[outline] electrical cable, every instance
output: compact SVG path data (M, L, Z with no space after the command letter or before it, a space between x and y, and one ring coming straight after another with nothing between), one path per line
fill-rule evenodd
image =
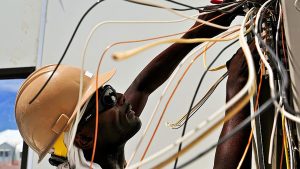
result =
M208 67L204 72L202 76L201 77L196 89L189 108L187 117L189 117L190 115L190 113L194 104L197 94L203 81L203 80L211 66L214 64L224 51L230 47L238 41L239 40L235 40L235 41L229 44L229 45L222 49L222 50L213 60ZM181 137L183 137L185 134L186 129L188 121L188 118L186 118L185 123L184 121L184 126L183 128ZM177 167L178 159L177 157L174 164L174 169ZM180 143L178 149L178 154L181 151L182 143Z
M252 141L253 133L253 129L251 129L250 135L248 141L248 142L245 149L241 159L237 167L237 169L240 169L247 154Z
M175 4L186 7L190 9L199 10L198 8L192 6L182 3L176 1L170 0L166 0L164 1L170 2L174 4Z
M277 106L277 109L275 113L273 125L270 139L270 144L268 158L268 163L271 164L272 162L273 148L275 132L277 124L278 114L279 109ZM282 9L280 5L279 6L279 14L277 26L275 37L276 51L276 57L278 57L278 37L279 29L281 22L282 11L281 11ZM282 106L281 103L282 103L282 99L281 98L279 103L280 107ZM274 81L274 80L275 79L271 80Z
M146 148L142 156L140 161L142 161L146 155L151 144L157 131L163 117L171 100L171 99L175 93L179 85L182 81L183 78L191 67L195 60L199 57L200 57L203 52L203 50L201 53L194 58L185 70L184 72L178 81L169 98L167 101L167 102L160 117L159 118L158 122L150 139L149 143L148 143ZM217 38L210 38L213 39L219 39ZM226 38L221 38L224 39ZM232 38L227 38L230 39ZM199 39L201 39L200 37ZM232 39L234 39L233 37Z
M277 63L277 67L275 64L275 68L277 69L280 74L282 78L282 83L283 89L281 92L281 97L283 98L283 102L284 106L287 111L286 113L290 112L293 114L300 114L300 113L295 111L290 105L288 99L286 91L288 89L289 83L289 79L285 69L278 57L276 57L276 55L274 51L263 41L262 41L261 37L258 36L260 35L257 35L258 39L262 45L264 45L269 52L272 57L271 56L272 61ZM294 119L293 121L297 119L297 117L290 114L291 115L287 117L291 117ZM262 22L262 19L258 19L261 20L258 22ZM255 31L254 34L257 34Z
M292 146L291 138L289 134L289 132L292 132L290 131L289 130L287 122L287 119L284 119L284 123L286 132L285 131L287 138L286 136L287 140L287 146L289 150L288 152L289 156L290 168L293 169L294 169L293 158L294 160Z
M128 167L135 156L137 151L138 151L141 144L145 137L146 133L147 133L151 123L152 123L154 117L157 113L158 108L166 92L177 73L182 66L188 58L196 53L199 49L196 49L195 51L189 54L180 62L178 66L174 71L169 79L170 79L167 84L162 93L151 115L150 119L149 119L145 129L143 132L143 133L139 140L137 145L130 158L128 162L127 161L127 165ZM208 21L211 21L217 18L218 17L220 17L220 15L216 17ZM202 24L192 29L194 29L198 27L204 25ZM202 49L203 47L199 48ZM191 31L190 29L189 31Z
M253 31L253 34L257 37L260 42L260 44L264 45L265 47L268 51L272 57L269 58L271 59L275 59L273 60L277 63L275 67L277 69L282 80L281 84L282 88L282 89L280 92L282 98L284 103L284 99L287 99L287 94L285 90L288 88L289 80L288 81L288 76L284 67L278 58L276 58L276 55L274 51L266 44L265 43L257 33ZM285 108L287 108L285 104L284 104L284 108L281 108L281 113L286 117L289 119L298 123L300 123L300 118L296 116L291 114L289 110L287 112Z
M211 121L222 114L224 110L228 109L230 107L239 101L240 101L231 112L229 112L227 118L226 116L224 120L218 120L216 124L203 134L197 138L196 139L193 143L194 146L196 142L200 142L203 138L219 125L226 121L230 118L244 105L245 105L250 98L249 95L243 96L249 91L250 95L253 95L255 87L255 78L253 67L253 62L249 56L249 52L251 56L251 52L249 50L245 49L246 53L247 51L246 57L248 61L247 63L251 65L250 66L249 70L250 74L248 77L249 78L246 84L242 90L224 105L220 108L214 113L206 120L201 123L193 130L192 130L186 134L183 138L179 138L176 142L168 146L151 156L138 163L128 167L129 169L134 168L136 168L149 162L157 158L165 153L169 151L176 146L181 142L186 140L192 136L199 130L206 125ZM245 47L244 43L248 44L246 42L242 42L244 40L241 37L245 31L241 31L240 34L240 40L242 44ZM251 9L246 15L248 19L249 16L249 12L250 14L253 10ZM185 151L193 146L189 146L188 148L184 148L184 152ZM243 25L240 27L244 27L245 23L243 21Z
M283 136L283 140L285 152L286 165L287 169L290 169L289 161L288 157L287 142L286 132L285 127L285 123L284 125L285 121L284 123L285 119L283 115L282 116L282 124Z
M208 43L205 47L205 52L203 54L203 64L206 69L207 69L206 58L207 54L206 56L207 51L206 53L207 49L207 47ZM218 71L227 67L226 66L224 63L224 65L218 66L214 68L209 69L209 71Z
M281 27L281 40L282 44L280 45L282 45L284 60L284 64L287 68L288 64L287 57L285 46L285 39L283 25Z
M196 10L200 12L215 12L230 13L237 9L241 6L244 5L245 2L249 2L245 0L246 1L234 2L228 2L220 4L213 5L209 5L197 7L190 6L186 4L181 3L173 1L172 3L183 6L187 7L189 7L185 9L171 8L170 9L178 11L185 11L192 10ZM132 3L141 5L146 6L152 7L159 8L163 9L163 7L152 4L144 3L140 1L140 2L128 0L123 0ZM220 9L220 7L227 6L226 5L233 6L235 7L229 10ZM169 2L171 2L170 0ZM202 8L204 9L201 9Z
M283 111L281 111L282 114L288 118L299 123L299 118L289 113L290 112L295 113L295 111L289 106L288 101L286 95L286 91L288 88L288 83L289 85L288 78L288 77L285 69L279 59L271 48L261 40L261 36L260 38L257 34L255 34L259 39L262 45L263 44L265 46L270 53L272 57L270 58L274 60L273 62L276 62L276 68L278 71L280 75L282 80L282 84L281 84L283 89L280 93L283 100L284 106ZM290 160L290 167L293 168L294 168L292 160ZM289 148L291 152L292 150L291 146L290 145ZM284 110L286 109L285 108L289 109L288 112ZM293 159L292 155L290 158ZM287 162L288 166L289 168L289 164Z
M68 43L66 48L65 49L63 54L56 66L54 70L51 74L47 80L39 90L37 93L32 99L29 103L30 104L38 97L50 81L55 73L59 66L63 60L67 51L68 51L70 45L73 40L74 37L77 32L78 29L83 20L90 11L100 3L104 1L105 0L96 0L98 1L94 3L84 14L81 18L76 27L71 37L71 38Z
M87 45L91 37L95 31L96 29L105 24L112 23L132 23L135 21L106 21L108 22L103 22L99 23L91 30L86 42L83 53L82 54L82 71L84 68L84 63L86 51ZM109 46L106 49L103 53L100 60L98 65L98 69L97 73L99 72L100 66L103 58L107 50L111 47L118 44L126 43L139 42L148 40L152 40L156 39L161 38L178 35L184 33L191 31L195 29L201 25L199 25L195 27L189 30L189 31L168 35L152 38L145 39L143 40L129 41L116 43ZM186 20L187 19L180 19L182 20L170 21L140 21L137 23L155 23L153 22L162 23L179 22ZM79 86L82 86L83 76L83 70L81 73L80 83L82 84ZM212 19L211 20L215 19L223 15L219 15ZM203 13L199 15L202 15L207 13ZM98 78L98 73L97 76ZM97 103L96 106L97 108ZM97 87L96 89L98 89ZM135 22L136 24L136 21ZM97 90L96 91L97 93Z
M274 97L276 90L275 92L274 78L273 71L270 65L266 60L264 55L259 45L257 37L255 37L256 44L257 50L261 59L265 65L269 73L269 82L271 97ZM273 127L270 140L269 155L268 162L270 163L271 159L272 161L273 148L274 138L276 121L278 114L277 116L277 112L275 112L275 116L274 120ZM269 5L271 1L266 1L259 10L257 15L256 24L255 22L256 27L255 31L256 33L258 32L258 28L261 28L262 23L258 21L262 21L263 17L260 17L263 9L265 8L265 6ZM281 110L280 106L276 100L274 100L274 105L278 108L276 109ZM264 14L263 12L262 16ZM261 32L260 30L259 32Z
M91 30L89 35L87 39L85 44L84 49L81 56L81 65L80 84L79 97L80 99L81 98L83 85L83 75L84 65L86 54L86 50L89 42L93 34L96 30L98 28L106 24L117 23L127 23L125 24L132 23L161 23L180 22L186 20L184 19L180 20L170 21L107 21L99 23ZM149 40L153 40L159 38L163 38L164 36L162 37L157 37L146 39L134 41L130 41L133 42L137 42ZM77 116L76 119L74 123L72 124L77 126L79 122L79 118ZM166 35L167 36L173 36L186 32L181 32L176 34ZM105 53L109 48L109 46L105 51L100 60L102 61L103 58ZM74 134L72 139L71 137L72 140L74 140L75 136ZM130 43L127 41L125 42L120 42L123 43ZM78 116L79 114L77 113L76 115ZM79 106L77 109L79 110ZM98 129L97 126L96 129ZM71 146L68 147L71 148ZM98 124L97 122L96 125ZM96 136L95 138L97 138ZM97 117L96 118L97 120ZM96 134L96 131L95 132Z
M122 60L127 59L141 52L154 47L162 44L175 43L197 43L209 41L213 42L218 41L228 41L232 40L238 36L230 36L232 37L224 38L203 38L185 39L168 39L155 42L149 44L136 48L122 52L116 52L112 54L113 59L118 60Z
M243 5L247 2L247 0L239 1L232 2L219 4L218 6L216 5L212 5L204 7L204 11L203 9L199 9L199 7L195 7L185 4L175 1L171 0L166 0L164 1L170 2L174 4L180 5L185 7L189 7L187 8L197 10L203 12L212 11L225 13L229 14L227 13L231 13L233 12L237 9ZM218 9L220 5L223 6L229 4L231 4L229 3L237 4L236 6L228 11L220 9Z
M275 90L274 79L273 71L270 65L266 59L259 45L257 37L255 37L256 46L258 53L260 57L267 69L269 73L269 82L271 97L275 98L274 97L276 92ZM260 16L262 11L265 7L265 6L271 2L271 0L268 1L266 1L261 7L258 12L256 21L255 26L256 24L255 31L256 32L258 32L259 25L262 25L257 22L261 19ZM271 157L270 159L273 150L273 146L270 145L269 154L269 159L267 160L271 160ZM274 135L271 135L270 143L273 143ZM274 101L274 105L278 105L277 101L275 99ZM275 129L271 131L273 131L276 129L274 128L272 129ZM273 132L272 134L274 134ZM275 116L276 118L276 115Z
M280 73L284 81L283 83L285 83L287 78L287 76L283 77L284 75L282 72L283 68L284 69L278 57L278 50L277 41L276 44L276 52L275 56L271 54L272 55L271 60L274 60L272 61L278 63L274 65L278 65L276 67ZM257 18L256 23L259 23L261 22L263 17L261 18L258 16L261 14L262 10L263 9L265 4L269 3L269 1L267 1L260 9L257 15ZM278 23L277 27L276 38L276 42L278 39L278 33L280 24L281 12L281 6L279 6L280 8ZM273 150L273 146L271 145L270 144L269 158L268 160L270 164L271 159L271 155ZM284 114L284 110L283 112L280 106L277 102L278 101L274 101L274 105L281 110L282 114ZM273 128L270 142L273 143L274 135L274 125ZM256 44L257 46L259 45L258 40L258 38L257 34L256 34L255 38L256 40ZM287 87L284 87L284 88L281 93L281 95L284 95L285 91ZM255 24L257 25L255 33L256 33L258 32L257 31L258 24ZM292 163L290 165L293 169L293 164L291 160L290 162ZM261 50L260 47L257 47L259 51ZM273 82L273 80L271 84L270 82L270 87ZM271 53L274 51L268 51ZM289 148L291 149L290 145ZM271 80L271 75L270 78ZM292 156L291 153L290 155ZM270 50L269 48L268 50ZM286 158L288 158L287 156ZM275 124L275 121L274 122ZM287 160L288 162L288 159ZM289 169L289 166L288 167Z
M86 16L95 6L104 1L105 0L99 0L93 4L84 14L81 18L76 27L66 48L65 49L65 50L57 65L54 70L50 76L41 88L29 103L30 104L37 98L47 85L49 83L53 76L56 71L64 58L66 53L68 50L70 45L73 40L74 36L75 38L75 34L76 34L79 27L83 20Z
M294 5L294 6L299 13L300 11L300 7L298 5L298 0L295 0Z
M84 49L81 56L81 65L80 83L79 98L81 98L83 83L83 77L84 63L86 55L86 52L87 46L93 34L96 30L98 28L106 24L113 23L161 23L180 22L185 20L187 19L180 19L182 20L168 21L109 21L98 23L90 32L85 44ZM98 70L100 69L100 66L103 58L108 49L114 45L125 43L139 42L144 41L157 39L166 37L173 36L185 33L193 30L200 26L200 25L197 26L187 31L174 34L167 35L163 36L145 39L141 40L129 41L121 42L113 44L112 45L107 47L105 51L103 53L100 59L98 67ZM78 116L73 124L74 125L79 123ZM96 119L96 129L98 129L97 126L98 125L97 120L97 116ZM212 19L212 20L217 18L221 16L222 15L219 15ZM75 135L74 134L72 140L74 140ZM75 108L79 111L79 107ZM77 112L76 116L80 115ZM99 104L96 104L96 109L98 105ZM96 131L95 129L95 133L97 137ZM71 147L72 146L69 146L69 150ZM97 89L96 87L96 93L97 91L98 87ZM98 71L97 71L97 73L100 72ZM96 142L95 140L94 144ZM98 98L97 96L96 99ZM97 75L98 78L98 74Z
M271 134L269 148L268 159L268 163L271 164L272 164L273 146L274 148L274 139L277 126L278 116L279 109L277 107L275 114L273 122L273 125ZM279 105L281 106L281 101L280 99Z
M288 136L287 134L288 138L289 146L290 156L291 168L293 169L297 167L294 167L298 165L297 164L295 160L297 155L295 151L296 150L297 150L294 138L293 137L293 126L292 126L293 124L290 120L286 119L287 128L288 132Z
M188 18L192 20L199 21L197 22L203 23L210 26L225 30L229 29L230 27L220 25L208 22L204 20L191 17L188 16L171 9L161 4L148 1L144 0L128 0L134 2L138 2L148 4L157 6L161 7L166 10L178 16L185 17L183 18Z
M231 131L221 138L220 138L218 142L211 146L207 148L203 151L191 159L181 165L176 168L179 169L183 168L192 163L206 154L210 151L217 147L219 145L227 141L228 140L240 131L249 125L251 121L252 120L261 115L265 112L265 110L271 106L273 102L273 100L274 99L270 98L263 104L257 112L255 112L253 116L249 116L233 129ZM278 97L277 95L276 98Z
M176 69L172 75L161 95L159 100L156 105L154 110L141 137L135 149L135 150L131 156L129 162L127 163L129 164L134 157L140 146L142 142L145 137L146 133L147 133L151 123L152 123L153 118L157 113L158 108L165 93L169 87L171 83L176 75L178 73L179 69ZM167 109L167 107L175 92L177 88L181 81L182 80L179 80L176 85L175 89L172 92L163 111L160 116L159 120L156 126L154 133L156 133L156 129L157 130L163 116ZM219 38L221 36L225 37L226 36L235 31L236 30L231 30L233 31L222 33L215 38ZM201 53L199 54L191 60L189 67L193 64L196 59L201 55ZM187 55L186 58L188 58L196 53L199 50L195 50L195 51ZM179 65L178 67L181 68L184 63L186 59L184 59ZM184 79L182 78L186 76L187 71L186 69L183 75L182 75L180 79ZM154 135L151 137L154 137L155 134L151 134ZM202 46L201 49L203 48Z
M272 98L274 98L276 92L274 82L274 74L272 69L270 65L266 59L259 45L259 40L257 36L255 36L255 44L259 55L261 59L268 71L269 75L269 79L270 93ZM255 29L255 33L258 33L258 29L260 24L259 23L260 18L262 11L265 7L265 6L271 2L273 1L271 0L269 0L265 2L258 11L256 16ZM277 101L274 101L274 105L278 105Z
M264 64L261 64L260 69L261 70L260 73L260 79L257 92L256 99L255 98L254 112L256 112L258 108L259 104L259 99L261 92L262 81L263 79L262 80L263 74ZM237 169L240 169L247 154L249 147L250 147L253 136L253 133L254 129L252 127L250 134L248 141L248 142L245 149L241 159L238 165Z
M188 113L185 114L177 120L175 121L177 122L167 122L166 125L167 126L173 129L178 129L183 126L184 123L183 123L186 118L190 119L202 106L208 99L215 90L220 83L228 76L228 72L226 72L214 83L208 91L192 109L189 117L188 117Z
M281 154L280 161L280 169L282 169L283 164L284 150L284 146L282 146ZM284 135L282 133L282 141L284 139Z
M180 151L170 156L165 160L164 160L154 167L161 168L165 166L188 151L209 134L225 121L226 122L241 109L244 105L248 103L250 99L253 95L256 88L255 70L254 65L252 58L251 52L247 43L244 38L244 33L245 35L244 29L246 22L246 21L253 12L254 7L253 9L252 7L246 14L245 19L243 20L239 34L239 40L246 58L247 63L249 71L248 70L249 75L248 80L246 84L241 90L241 91L234 96L231 100L229 100L225 106L231 105L233 103L237 103L235 102L234 102L236 98L241 97L237 100L239 100L238 104L230 109L228 113L223 120L218 120L214 125L209 128L189 144Z

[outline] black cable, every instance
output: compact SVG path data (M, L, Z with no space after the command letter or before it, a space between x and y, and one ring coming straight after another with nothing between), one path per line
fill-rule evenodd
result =
M179 5L186 7L188 7L189 8L182 9L174 8L170 8L170 9L178 11L185 11L192 10L196 10L200 12L215 12L230 13L232 12L241 6L249 0L245 0L240 2L231 2L214 5L209 5L197 7L195 7L185 4L170 0L166 0L166 1ZM145 3L128 0L123 0L125 1L136 4L146 6L158 8L162 8L162 7L154 5L148 4ZM227 11L228 10L221 10L217 8L223 7L231 4L237 4L237 6ZM201 9L202 8L204 9Z
M185 167L204 155L216 147L229 139L249 124L251 121L253 119L264 112L264 110L268 108L273 102L275 100L279 97L276 94L275 98L271 98L260 107L259 111L255 113L254 117L249 117L246 119L230 132L220 139L217 144L215 144L205 150L190 160L186 162L177 168L181 168ZM281 77L281 85L284 87L279 91L280 95L285 96L286 96L286 92L284 91L288 88L289 80L288 82L288 77L284 67L275 53L272 48L268 46L256 32L252 29L253 34L258 37L258 41L259 40L261 44L265 46L272 57L269 58L274 60L272 61L277 63L275 67L279 73ZM253 22L253 18L251 18L252 24L254 24ZM264 17L261 14L262 18L259 19L261 19ZM293 112L294 110L290 111Z
M254 113L254 116L249 116L227 134L221 138L220 138L218 142L212 145L208 148L203 151L191 159L179 166L177 169L181 169L194 162L215 148L219 145L227 141L228 140L240 131L249 125L251 121L257 117L258 116L263 114L268 107L270 107L275 99L270 98L270 99L265 102L261 107L260 105L260 109ZM277 95L275 98L276 98L279 96Z
M174 4L180 5L186 7L190 9L198 10L199 8L194 7L186 4L175 1L171 0L166 0L164 1L170 2Z
M47 85L55 73L65 56L65 55L68 50L71 43L72 42L75 35L79 27L83 20L86 16L95 6L104 1L105 0L99 0L93 4L84 14L81 18L76 27L71 37L71 38L68 43L67 47L66 47L62 56L56 66L54 70L51 74L50 76L38 92L32 99L29 103L30 104L38 97Z
M216 84L218 85L214 85L215 89L214 87L213 90L206 94L204 98L203 96L203 100L201 100L195 105L191 111L193 111L193 113L188 117L186 118L190 119L202 106L208 99L215 90L217 87L221 82L220 80L220 83ZM222 82L228 75L228 72L227 72L221 76ZM181 128L184 124L184 123L176 127L172 127L172 129L177 129ZM194 109L196 110L193 110Z
M213 60L206 69L201 77L195 92L189 108L187 117L189 116L193 106L195 100L200 87L202 83L204 78L206 75L208 71L216 61L226 49L227 49L237 42L239 40L236 40L234 41L222 49L219 53ZM188 121L188 117L185 121L184 126L181 137L183 137L185 134L186 128ZM174 169L176 168L178 162L178 158L176 158L174 165ZM181 151L182 143L180 143L178 150L179 153Z
M270 59L273 63L275 62L274 66L278 72L280 76L281 83L282 89L280 93L281 97L282 97L284 106L288 112L290 112L295 115L296 114L300 114L300 112L295 111L290 105L288 99L287 91L289 88L289 77L286 70L284 66L280 60L276 55L273 49L263 41L260 35L258 34L252 29L253 34L257 37L261 45L262 44L267 49L271 56ZM262 21L261 21L264 15L265 11L263 11L260 18L259 23L261 24ZM253 19L251 19L252 24L253 23Z
M180 5L186 7L188 7L189 10L197 10L201 12L217 12L228 13L226 14L231 13L243 5L248 1L246 0L245 0L238 2L234 2L224 3L217 5L208 6L202 7L195 7L185 4L175 1L171 0L166 0L164 1L170 2L174 4ZM231 8L231 9L227 11L222 9L217 9L221 7L225 7L225 6L230 4L234 4L234 3L238 4L233 8ZM199 8L204 8L202 9Z
M219 145L223 143L232 137L237 133L244 128L249 124L250 124L251 120L262 114L268 107L272 105L273 101L277 99L278 97L277 93L275 96L275 98L271 98L261 106L259 110L257 111L253 117L250 116L241 123L238 125L236 127L223 137L219 139L219 141L215 144L211 146L194 157L177 168L182 168L192 163ZM252 30L254 34L254 35L258 37L260 42L264 44L270 53L273 53L270 55L276 56L272 49L265 44L264 41ZM284 79L282 83L284 83L286 84L282 84L282 86L285 86L289 83L286 83L286 79L287 76L282 72L281 75L282 75L282 79ZM280 95L284 89L284 88L279 91ZM252 24L254 24L252 18ZM278 59L276 62L277 62L280 60ZM280 61L278 65L282 64L280 63ZM282 67L281 70L283 70Z
M281 97L282 97L284 106L288 112L290 112L293 114L300 114L300 112L296 112L290 105L288 101L287 93L286 90L288 90L289 86L289 79L286 70L283 65L279 59L280 58L277 58L275 53L271 47L265 43L259 35L254 32L255 36L257 36L259 41L260 41L260 44L264 45L272 57L270 57L270 59L277 63L275 67L279 73L279 74L281 78L281 83L282 89L280 93Z

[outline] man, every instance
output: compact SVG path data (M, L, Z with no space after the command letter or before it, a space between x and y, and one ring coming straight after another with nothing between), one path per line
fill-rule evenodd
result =
M175 43L169 47L153 59L138 75L129 87L124 94L116 93L111 86L103 86L112 76L114 72L110 72L100 77L103 80L98 84L102 86L99 90L99 111L96 113L94 88L94 80L89 80L86 76L84 81L83 98L77 104L79 86L77 81L73 83L74 79L79 79L79 74L76 68L66 66L62 66L55 75L54 78L59 80L52 80L36 100L30 104L28 102L34 95L41 85L53 70L54 68L44 67L29 77L24 83L19 92L16 103L16 117L21 134L26 142L32 148L39 154L40 160L51 150L56 151L63 141L66 145L73 137L69 135L74 129L76 134L72 153L68 152L67 158L65 149L61 154L62 158L57 153L52 156L51 163L57 165L61 168L89 168L92 155L95 125L96 118L95 113L99 115L98 128L97 147L94 161L93 168L124 168L126 165L124 154L124 147L127 141L140 129L141 123L139 118L147 102L148 96L167 80L173 71L183 58L195 47L200 44L179 44ZM210 38L222 32L221 30L207 26L203 26L185 34L182 38ZM237 14L231 13L218 18L213 22L221 25L228 26ZM76 112L76 107L80 107L83 114L84 114L77 126L71 128ZM218 15L219 11L199 17L202 19L208 20ZM42 80L38 81L40 76L45 76ZM199 25L197 22L193 27ZM36 80L39 85L35 85ZM65 85L70 83L70 87ZM55 107L61 107L59 110ZM56 109L51 111L48 109Z

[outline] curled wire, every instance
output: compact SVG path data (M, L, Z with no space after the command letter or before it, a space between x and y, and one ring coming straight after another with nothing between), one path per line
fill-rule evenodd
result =
M190 119L202 106L208 99L215 90L220 83L228 76L228 72L226 72L226 73L222 75L208 91L200 101L194 106L190 112L190 114L188 117L188 113L187 113L180 118L175 122L167 122L166 125L172 129L178 129L184 125L184 120L185 122L186 118Z

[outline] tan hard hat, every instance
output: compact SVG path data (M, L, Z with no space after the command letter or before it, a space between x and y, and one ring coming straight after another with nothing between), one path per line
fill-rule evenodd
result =
M80 82L80 77L81 69L73 66L61 65L59 67L48 84L37 98L30 105L29 103L52 73L56 65L49 65L41 68L32 73L26 80L21 87L17 95L15 109L17 125L24 140L39 156L39 162L44 158L60 135L69 128L76 116L76 106L82 107L87 100L95 91L96 77L87 72L84 73L83 84L83 94L78 106L78 101ZM99 86L101 86L105 83L115 74L115 70L112 70L103 74L99 75L98 82Z

